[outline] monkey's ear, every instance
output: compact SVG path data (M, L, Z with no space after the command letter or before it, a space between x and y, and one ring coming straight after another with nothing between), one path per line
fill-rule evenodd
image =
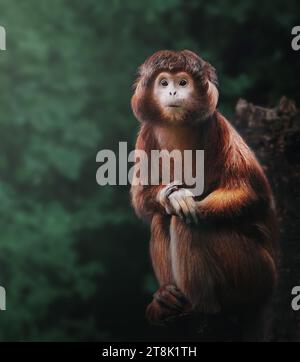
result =
M218 88L218 80L216 70L211 64L206 61L204 66L205 72L205 73L210 81Z
M143 72L144 70L143 63L142 65L138 67L136 74L136 78L132 86L133 93L134 92L138 89L137 88L141 83L142 79L144 76Z
M132 88L133 93L135 93L137 89L138 85L140 82L140 77L138 76L133 83L131 88Z
M147 87L153 74L153 70L148 66L147 66L146 62L144 63L140 66L139 67L137 71L137 76L135 81L133 84L132 88L134 92L140 89L145 88Z

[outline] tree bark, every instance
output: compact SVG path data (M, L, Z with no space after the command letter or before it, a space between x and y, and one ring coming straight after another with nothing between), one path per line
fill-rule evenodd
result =
M277 106L273 108L265 108L254 105L244 100L239 100L236 106L236 116L233 123L255 152L257 157L262 164L272 186L277 206L280 229L280 245L281 253L279 269L279 284L275 294L274 307L273 340L300 340L300 314L291 309L291 291L293 287L300 284L300 244L299 240L300 230L299 204L300 156L300 113L294 101L282 97Z

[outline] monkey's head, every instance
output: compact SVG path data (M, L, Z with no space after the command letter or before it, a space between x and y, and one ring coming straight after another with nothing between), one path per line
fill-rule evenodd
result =
M215 69L211 65L189 50L177 51L164 50L155 53L140 66L137 79L135 83L135 91L131 101L133 111L138 120L146 122L159 123L170 123L175 125L192 124L197 124L211 116L215 111L218 99L217 80Z

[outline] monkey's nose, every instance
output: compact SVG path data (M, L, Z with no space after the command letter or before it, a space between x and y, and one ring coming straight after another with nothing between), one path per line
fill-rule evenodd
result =
M170 92L169 91L169 95L176 95L176 91L172 92L174 93Z

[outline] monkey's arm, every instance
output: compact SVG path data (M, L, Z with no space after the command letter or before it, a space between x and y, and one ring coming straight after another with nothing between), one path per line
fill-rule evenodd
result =
M202 200L196 203L200 219L203 218L238 218L239 216L243 216L250 213L255 214L263 211L271 206L271 193L269 185L262 171L258 168L257 170L253 169L249 178L240 180L238 179L214 190Z
M167 215L165 208L159 201L157 197L160 190L165 187L162 185L143 185L133 182L131 189L131 198L133 207L137 215L143 219L150 221L154 213L161 213ZM136 150L140 150L145 151L148 157L149 166L151 164L150 159L151 161L151 150L157 149L156 141L151 129L147 124L143 124L138 135L136 145ZM151 171L149 168L149 176ZM136 176L134 173L134 177Z
M197 206L198 212L200 218L207 218L236 217L245 213L249 208L254 207L259 205L260 199L259 197L250 186L246 185L241 185L231 188L220 188L216 190L211 193L201 201L197 202Z

